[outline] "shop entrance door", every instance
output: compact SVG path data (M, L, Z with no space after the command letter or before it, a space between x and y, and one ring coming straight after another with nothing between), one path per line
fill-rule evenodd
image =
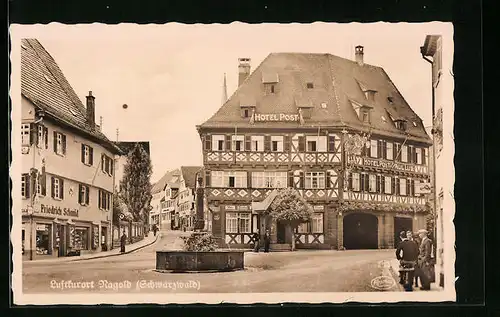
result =
M344 217L343 225L344 235L344 246L347 250L360 249L378 249L378 220L376 216L370 214L356 213L349 214Z
M66 229L67 227L64 225L59 225L59 244L58 255L59 257L63 257L66 256L67 249Z
M283 222L279 221L277 223L277 243L280 244L285 244L286 242L286 226Z

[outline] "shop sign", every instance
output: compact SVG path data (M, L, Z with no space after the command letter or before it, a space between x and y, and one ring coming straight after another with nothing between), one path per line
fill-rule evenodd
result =
M254 121L261 122L296 122L300 120L299 114L287 114L283 113L273 114L260 114L256 113L255 115L254 113Z
M232 205L226 205L225 208L225 210L235 211L236 210L236 206Z
M213 214L213 220L218 221L220 220L220 215L219 214L215 214L214 216Z
M41 203L41 207L40 212L43 213L57 215L69 216L74 217L78 217L79 210L77 209L64 208L52 206L47 206Z
M39 231L47 231L47 226L44 224L37 224L36 226L36 230Z
M238 209L238 210L243 211L247 211L249 210L249 206L245 205L241 205L243 206L239 206Z
M316 205L312 207L314 208L312 209L317 210L324 210L324 206L320 205Z
M416 182L415 185L415 193L418 194L430 194L431 192L431 184L428 182Z

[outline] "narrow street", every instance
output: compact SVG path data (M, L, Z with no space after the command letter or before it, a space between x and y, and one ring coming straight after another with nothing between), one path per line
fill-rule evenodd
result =
M210 293L231 292L362 292L378 291L371 286L372 279L382 275L391 275L384 264L393 258L394 250L324 251L305 251L265 253L245 252L245 271L214 273L155 273L155 251L162 249L181 249L181 231L164 232L157 243L129 254L105 258L57 263L23 262L23 292L28 293L58 292L62 293L99 292L196 292ZM61 281L85 282L83 287L61 289ZM386 289L397 292L400 286L395 283ZM157 282L163 282L160 288Z

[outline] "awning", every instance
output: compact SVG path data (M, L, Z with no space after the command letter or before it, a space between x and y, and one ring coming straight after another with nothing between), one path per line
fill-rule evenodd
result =
M276 197L278 193L278 192L275 188L263 201L259 202L252 202L252 211L259 212L263 212L267 211L267 210Z

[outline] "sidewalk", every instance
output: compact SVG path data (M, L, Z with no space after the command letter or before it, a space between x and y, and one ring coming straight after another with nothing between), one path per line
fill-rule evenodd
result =
M102 258L127 254L131 253L155 243L161 238L161 233L157 233L156 237L152 232L149 235L144 237L144 239L135 243L126 245L126 252L120 254L120 247L109 251L100 252L78 256L65 257L61 257L46 259L39 259L30 261L25 259L23 262L30 263L49 263L53 262L55 263L79 261Z
M395 276L395 279L397 283L398 288L400 291L404 291L403 285L399 284L399 260L395 259L392 259L389 261L391 265L391 268ZM435 283L431 283L431 287L430 291L441 291L444 289ZM413 291L416 292L426 292L420 289L421 284L419 281L419 287L413 287Z

